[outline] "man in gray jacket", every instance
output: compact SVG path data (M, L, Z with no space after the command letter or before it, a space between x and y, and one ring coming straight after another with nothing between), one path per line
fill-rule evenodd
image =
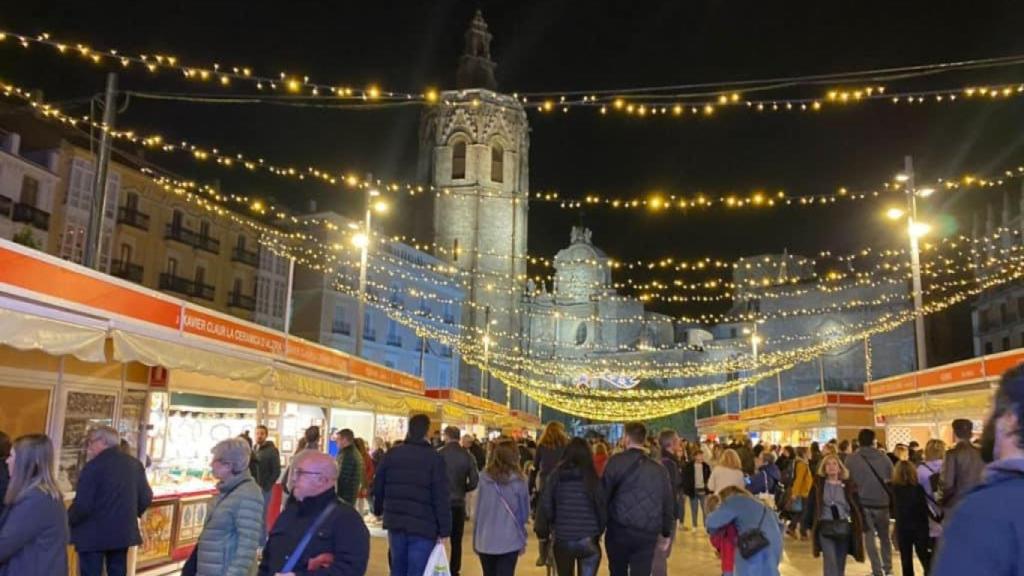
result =
M449 492L452 518L451 539L451 557L449 561L451 576L459 576L461 567L461 560L462 552L461 548L466 516L466 493L476 489L479 479L476 460L469 451L460 445L460 430L453 426L449 426L444 430L445 444L439 451L444 460L449 484Z
M875 448L875 432L870 429L862 429L858 435L859 449L847 458L845 463L850 472L851 478L858 488L858 494L864 510L864 530L865 546L874 576L892 575L892 548L889 530L890 514L890 489L888 484L893 472L893 464L884 452ZM881 546L881 552L875 540L877 536Z
M942 496L942 504L948 514L962 498L975 486L981 482L985 464L982 459L980 450L971 444L971 440L973 433L973 423L966 419L957 419L952 422L953 433L957 439L956 445L946 453L941 472Z

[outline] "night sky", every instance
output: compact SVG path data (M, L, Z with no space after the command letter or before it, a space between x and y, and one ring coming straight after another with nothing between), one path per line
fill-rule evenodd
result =
M824 73L1024 54L1024 5L1008 2L768 2L683 1L656 2L452 1L135 2L131 1L7 3L0 14L0 27L134 53L170 53L197 64L245 65L269 76L283 70L327 83L410 91L452 87L463 33L475 9L481 8L495 38L492 47L502 92L604 89ZM1024 163L1024 98L989 103L923 104L911 107L875 102L817 113L758 115L745 109L723 110L710 119L600 117L591 109L546 115L531 112L531 190L556 190L565 198L592 193L629 196L652 191L748 194L757 188L796 195L875 187L901 169L904 154L913 154L920 181L970 172L983 175ZM895 245L903 241L879 217L883 204L866 202L830 208L678 215L613 212L602 209L564 211L550 205L531 205L530 252L549 256L568 243L570 226L582 222L594 230L594 241L616 259L709 256L727 258L787 249L799 253ZM287 163L342 167L405 180L416 178L419 108L354 111L291 108L262 105L212 105L132 100L119 125ZM105 70L37 46L27 53L10 40L0 47L0 78L44 91L49 101L72 101L102 90ZM147 157L195 178L218 177L226 190L271 196L298 209L317 198L321 206L354 213L353 197L319 184L285 185L278 179L225 173L152 153ZM889 90L1024 81L1024 66L889 83ZM122 87L133 90L231 93L213 86L184 81L168 71L154 78L139 70L121 75ZM970 213L1002 195L1001 190L937 195L925 207L969 223ZM387 223L392 232L404 232L410 213ZM820 87L790 94L822 95L827 87Z

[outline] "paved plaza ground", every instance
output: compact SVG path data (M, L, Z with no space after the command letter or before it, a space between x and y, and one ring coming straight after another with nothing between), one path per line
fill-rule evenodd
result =
M680 576L720 576L719 561L704 532L687 532L680 529L669 560L668 574ZM781 572L783 576L814 576L822 574L821 558L813 558L809 541L797 541L786 538ZM371 539L371 558L367 576L388 576L386 538L376 537ZM545 569L534 566L537 555L537 542L535 537L531 537L527 554L521 557L516 569L517 576L546 576ZM464 554L462 576L482 576L479 561L472 551L472 522L467 522L464 543ZM860 564L853 562L851 558L846 571L848 576L863 576L871 574L869 563ZM894 573L900 576L899 557L894 549ZM606 558L598 571L599 576L608 575ZM918 564L915 574L923 574Z

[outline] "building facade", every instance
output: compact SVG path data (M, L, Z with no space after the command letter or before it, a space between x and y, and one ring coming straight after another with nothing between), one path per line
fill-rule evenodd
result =
M363 315L359 319L359 250L353 247L345 233L354 222L335 213L322 211L309 217L333 224L332 231L322 231L321 242L340 247L338 260L328 272L296 267L293 293L294 311L291 333L353 354L356 349L356 322L363 322L362 356L371 361L421 377L428 388L457 388L460 363L458 354L450 343L459 338L464 291L450 277L438 271L444 264L441 260L402 243L390 241L373 242L368 254L366 300ZM410 315L424 328L417 333L412 323L401 319ZM429 337L429 333L444 333L449 344Z
M50 248L49 233L55 198L61 179L57 173L58 156L50 151L40 151L24 154L21 149L21 137L19 133L0 130L0 237L19 242L47 252Z
M982 293L971 304L971 315L974 356L981 356L1024 347L1024 286L1019 280L1000 284ZM983 248L975 252L973 267L977 278L981 279L999 273L999 265L988 263L1012 260L1010 267L1020 265L1009 255L1024 245L1024 190L1015 203L1010 193L1004 193L1002 206L998 218L992 205L988 206L983 231L976 217L972 231L972 238L977 242L982 234L991 241L984 243Z
M495 349L519 350L521 333L519 303L525 287L529 185L529 128L525 110L516 98L496 92L495 66L490 53L491 36L479 10L465 35L466 46L457 70L457 90L440 93L439 104L427 108L423 114L420 133L422 162L429 182L438 193L433 206L433 229L438 258L471 275L462 316L463 338L473 339L477 345L486 337ZM465 362L459 374L459 388L523 410L522 397L514 392L510 398L503 382L481 376L477 367Z

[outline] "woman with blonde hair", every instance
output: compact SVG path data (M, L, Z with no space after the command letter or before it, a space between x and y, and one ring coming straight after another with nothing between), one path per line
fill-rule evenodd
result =
M728 486L734 486L740 488L744 488L745 481L742 469L742 464L738 453L732 449L728 449L723 452L719 461L714 467L708 480L707 489L712 493L717 493Z
M718 494L721 502L713 512L709 513L706 519L706 528L709 534L714 534L732 524L742 540L744 534L755 531L760 531L767 541L767 545L746 557L741 553L738 545L733 555L735 574L750 576L778 576L783 544L779 521L775 513L742 487L729 486L722 489Z
M513 441L499 441L495 446L486 467L479 477L478 496L473 542L474 549L479 556L484 576L514 576L518 556L525 552L527 540L526 526L530 512L528 487L520 467L518 451Z
M29 434L16 439L6 462L10 475L10 483L3 497L5 508L0 520L0 576L50 576L68 573L67 547L69 540L68 520L62 494L52 474L54 466L54 452L50 438L41 434Z
M929 519L929 528L930 548L934 550L937 538L942 537L942 523L943 517L942 508L939 503L941 499L941 477L947 445L942 439L931 439L926 443L923 453L923 460L917 468L918 481L925 493L930 512Z
M838 454L826 453L816 473L813 497L809 499L808 508L811 520L812 552L815 557L823 556L823 575L828 576L844 576L847 555L851 555L859 562L864 562L863 515L856 487L849 479L850 474Z
M558 421L549 421L538 443L534 460L536 468L536 484L534 488L538 495L542 492L545 480L563 458L564 452L569 440L562 423ZM546 540L539 540L539 554L536 562L536 566L544 566L547 562L547 552L548 546Z

